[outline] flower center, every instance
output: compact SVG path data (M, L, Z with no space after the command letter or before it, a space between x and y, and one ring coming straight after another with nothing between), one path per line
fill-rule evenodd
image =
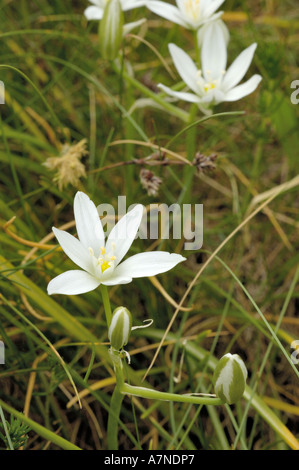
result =
M204 88L204 90L206 93L211 90L216 88L216 84L214 83L205 83Z
M185 10L186 15L194 20L196 20L199 18L200 14L200 0L185 0L184 4Z
M112 251L112 253L107 254L106 251L105 247L101 247L100 250L100 256L97 258L94 253L93 249L89 246L89 252L92 258L93 263L96 274L100 274L104 273L107 269L113 267L116 257L114 256ZM115 246L114 248L113 246L113 251L114 251Z
M103 272L110 267L110 265L108 261L103 261L101 265L100 265L102 272Z
M212 90L213 90L219 86L221 82L221 79L212 79L210 70L206 72L206 79L203 77L201 69L200 71L199 69L197 73L199 78L198 83L202 89L204 93L208 93ZM226 74L222 71L222 75Z

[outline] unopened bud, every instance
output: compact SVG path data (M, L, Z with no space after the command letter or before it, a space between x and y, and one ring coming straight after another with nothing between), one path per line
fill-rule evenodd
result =
M123 33L124 17L120 0L108 0L105 7L103 17L99 24L99 36L100 50L101 54L104 59L113 60L117 55L120 49L123 37Z
M112 348L118 351L122 349L128 342L130 334L132 327L132 319L131 314L127 308L123 307L118 307L114 310L108 332L108 335Z
M221 358L215 369L213 377L215 393L222 400L229 404L235 403L242 398L245 389L247 376L247 370L243 361L239 355L228 353Z

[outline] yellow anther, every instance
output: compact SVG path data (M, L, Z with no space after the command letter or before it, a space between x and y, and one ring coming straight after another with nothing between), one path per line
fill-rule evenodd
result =
M116 257L115 256L111 256L111 261L117 260L116 259Z
M102 247L100 248L101 254L102 255L106 254L105 253L105 247Z

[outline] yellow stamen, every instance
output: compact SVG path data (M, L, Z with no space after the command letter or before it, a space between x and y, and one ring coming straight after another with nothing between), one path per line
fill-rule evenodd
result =
M101 247L101 249L100 247L101 255L105 254L105 247Z
M185 3L185 7L186 13L190 15L195 20L199 17L200 13L200 0L186 0Z
M87 249L89 250L89 254L92 256L94 256L94 252L92 248L90 247Z

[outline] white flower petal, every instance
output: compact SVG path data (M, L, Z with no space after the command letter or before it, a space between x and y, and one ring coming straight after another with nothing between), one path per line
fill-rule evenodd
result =
M115 270L115 276L124 276L135 278L151 276L166 272L174 267L179 263L187 259L180 255L173 253L171 254L167 252L157 251L159 252L146 252L137 254L129 258L119 265Z
M101 20L103 16L104 10L96 6L90 6L85 9L84 14L87 20Z
M76 227L79 239L83 245L87 248L91 247L93 250L96 257L98 257L100 253L100 249L105 243L105 238L100 218L95 205L85 193L79 191L76 194L74 202L74 212L76 223Z
M170 21L185 27L188 26L186 22L182 17L182 15L179 9L174 6L161 1L151 0L153 1L148 1L146 4L147 8L156 14Z
M134 240L140 225L142 219L143 213L143 207L140 203L133 208L133 209L123 216L113 228L110 233L107 240L106 247L106 253L112 252L116 258L115 261L116 266L122 259L124 257L131 246Z
M123 11L127 11L133 9L147 5L148 1L149 0L121 0L122 9Z
M106 0L89 0L89 2L93 4L102 9L104 9L104 8L106 4Z
M225 101L225 95L222 91L218 89L214 89L213 91L214 99L214 104L216 105L224 101Z
M128 23L124 25L123 26L123 36L130 33L132 30L140 26L144 23L146 22L146 18L142 18L142 19L132 22Z
M85 293L95 289L100 285L100 281L84 271L78 270L70 270L72 271L67 271L59 275L50 281L47 289L49 295L55 294L74 295Z
M225 101L227 101L231 102L236 101L252 93L257 87L262 79L261 75L257 75L252 76L248 81L243 84L236 87L228 91L225 95Z
M125 275L123 276L113 275L112 277L106 280L101 282L101 284L108 286L112 286L116 285L127 284L131 282L132 282L132 278Z
M198 70L195 64L191 58L180 48L174 44L169 44L169 50L176 68L179 74L183 80L186 84L193 92L198 93L198 87L197 83L198 77Z
M235 60L228 69L223 79L222 86L222 90L226 91L236 86L243 78L248 70L253 58L254 53L258 44L254 43L242 52Z
M201 0L202 4L201 8L203 9L203 14L205 17L209 17L223 4L225 0Z
M88 251L86 247L84 247L81 242L69 233L53 227L52 229L61 247L67 256L78 266L85 270L90 272L92 268L91 265L91 258Z
M213 22L210 26L206 31L203 38L201 54L202 66L203 75L206 81L210 81L222 78L223 73L226 68L227 59L226 40L226 36L222 27L217 22Z
M199 103L201 100L197 95L185 92L181 92L175 91L168 87L162 84L158 84L158 87L162 90L167 94L178 99L189 102L195 103Z

